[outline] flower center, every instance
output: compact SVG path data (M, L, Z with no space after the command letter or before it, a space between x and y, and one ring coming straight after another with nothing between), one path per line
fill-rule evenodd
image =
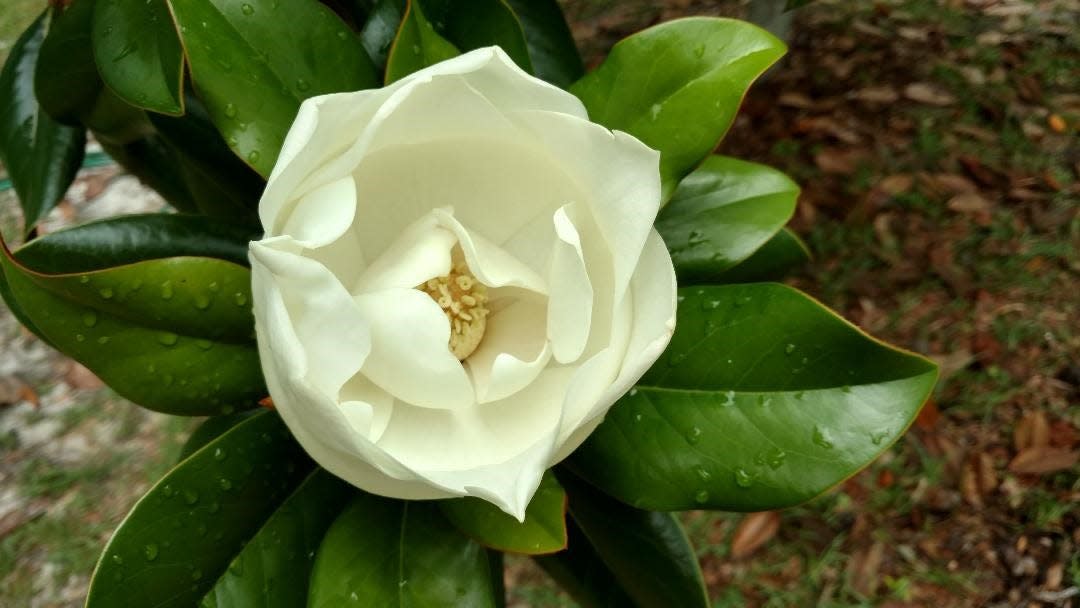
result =
M484 334L489 311L486 306L488 299L486 286L476 280L464 262L459 261L454 263L449 274L429 280L417 287L432 297L443 310L450 322L451 332L448 347L458 360L464 360L479 346Z

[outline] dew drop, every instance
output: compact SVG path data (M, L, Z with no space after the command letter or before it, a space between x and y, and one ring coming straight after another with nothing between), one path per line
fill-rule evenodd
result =
M203 339L197 339L195 342L198 347L203 350L209 350L213 347L213 343L209 340Z
M694 49L694 53L696 57L700 58L704 56L706 48L704 44L700 44Z
M795 399L800 401L804 399L805 397L805 391L799 391L794 394Z
M355 601L359 601L359 597L357 593L355 591L350 593L350 600Z
M346 40L348 36L347 32L343 31L339 31L338 33L337 31L337 37L341 40Z
M194 299L194 305L197 309L202 310L207 310L210 306L210 298L203 294L198 294Z
M219 485L221 489L227 491L232 489L233 485L230 479L225 478L221 478L219 481Z
M695 495L695 501L699 504L704 504L708 502L710 496L707 490L702 489L698 491Z
M651 119L655 121L658 117L662 110L661 104L657 103L652 105L650 111L651 115Z
M210 282L207 287L209 291L213 293L217 293L220 289L220 287L219 283L215 282Z
M827 430L821 426L815 425L813 432L812 439L815 444L825 449L832 449L834 446Z
M76 334L75 338L77 342L84 342L86 337L82 334Z
M687 440L692 446L700 442L702 431L700 428L695 426L691 428L687 436Z
M97 339L97 343L100 345L104 345L108 344L111 338L108 336L102 336Z
M183 494L184 499L185 503L189 505L193 505L197 503L199 499L199 496L197 492L193 490L186 490Z
M224 113L227 118L235 118L237 114L237 110L235 105L229 102L224 108Z
M260 157L260 152L257 150L253 150L248 153L247 158L248 162L253 164L258 162Z
M634 416L634 420L636 423L640 423L643 419L643 415L637 412Z
M157 339L160 344L166 346L172 346L177 344L179 338L177 334L170 332L165 331L158 333Z
M162 490L164 495L164 496L168 498L173 496L174 492L173 488L169 485L165 485Z
M632 388L628 393L629 398L630 397L635 397L638 393L638 389L636 388Z
M729 407L735 405L736 400L735 397L735 393L733 390L729 390L724 394L725 400L720 405L724 407Z
M758 395L758 405L762 407L767 407L771 402L771 397L764 395Z
M889 434L888 430L872 434L871 437L871 441L875 446L879 446L885 441Z
M850 385L845 385L841 387L841 391L844 393L852 393L852 389Z
M242 576L243 572L243 567L242 558L239 557L230 564L228 568L229 572L236 576Z
M122 557L118 554L114 554L110 557L114 563L118 565L122 565L123 561Z
M151 543L144 546L144 555L147 561L154 561L157 557L159 553L159 547L155 544Z
M692 230L689 235L688 242L689 246L694 247L701 244L706 243L709 239L702 232L697 230Z
M419 55L421 50L419 46L420 45L412 45L412 50L414 54Z
M220 447L214 449L213 458L218 461L224 461L227 457L227 451Z
M780 468L784 464L787 454L782 449L774 449L768 456L766 462L770 468L775 469L773 470Z
M203 575L201 570L196 568L191 573L191 580L193 581L197 581L201 579Z
M703 481L707 481L711 478L712 474L708 470L703 467L696 467L696 472L699 478Z
M753 484L753 477L744 468L737 468L734 472L735 484L742 488L750 488Z
M174 297L174 292L173 287L171 281L165 281L161 286L160 295L163 300L170 300Z
M113 298L114 294L114 290L109 287L105 287L100 289L98 293L99 293L100 297L107 300Z
M306 91L310 89L310 84L306 80L302 79L298 79L296 82L296 88L302 92Z
M98 321L98 317L96 313L92 311L82 314L82 320L83 324L87 327L94 327Z
M786 345L784 350L785 354L790 355L795 351L796 347L794 344L790 343Z
M714 310L720 307L722 302L719 300L701 300L701 309L704 311Z
M245 3L241 5L241 10L244 15L249 16L253 15L254 11L254 7L251 4Z
M82 284L86 284L90 282L90 277L87 275L81 275L79 278L79 282Z
M238 292L234 294L233 300L235 304L241 307L247 305L247 298L245 294Z

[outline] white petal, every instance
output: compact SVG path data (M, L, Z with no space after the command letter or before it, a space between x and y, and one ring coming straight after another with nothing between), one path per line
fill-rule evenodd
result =
M475 398L471 383L464 368L449 349L450 328L448 319L435 301L427 294L414 289L391 289L378 292L359 294L354 299L371 326L371 353L361 372L374 383L401 401L423 408L451 409L466 408L473 404Z
M545 324L546 300L542 297L524 290L509 288L497 288L489 292L489 308L494 312L488 317L486 331L478 348L465 361L471 374L479 404L506 398L520 391L537 377L547 364L551 356L551 350L546 339Z
M622 297L660 206L661 184L659 169L659 153L626 133L610 131L594 123L570 115L541 111L521 111L508 114L510 118L545 146L552 158L556 158L585 192L581 201L585 203L613 253L614 265L614 292L617 300Z
M282 229L282 233L290 236L306 248L315 249L332 243L344 234L352 225L356 208L356 189L354 181L348 176L329 183L308 193L293 208Z
M339 400L341 409L355 431L374 444L381 437L389 421L395 400L393 396L381 389L361 374L357 374L342 388Z
M560 440L562 444L552 463L562 460L581 444L601 421L612 404L632 387L664 351L670 340L675 328L677 296L675 275L670 256L659 234L654 229L648 237L639 265L632 278L629 293L633 300L633 313L632 330L618 376L582 420L574 422L576 429Z
M362 293L394 288L413 288L430 279L449 274L452 264L451 249L458 242L455 234L439 226L439 222L434 214L428 214L412 224L373 262L364 271L356 283L353 293Z
M547 319L547 333L555 359L564 364L577 360L584 351L591 330L594 293L585 264L580 237L573 223L567 215L567 207L561 207L555 212L553 220L557 237L554 248L549 279L550 289Z
M287 249L295 249L299 246L288 237L278 237L274 239L250 243L250 250L253 267L257 264L266 271L262 276L283 296L288 318L282 321L291 326L303 351L305 360L319 362L306 369L306 379L330 399L336 399L341 386L361 369L371 349L371 336L367 316L335 277L323 265Z
M546 292L546 286L542 277L531 269L528 265L524 264L498 246L492 243L480 235L467 230L452 214L444 209L437 209L432 212L441 226L454 233L465 257L466 263L476 278L489 287L518 287L542 294Z

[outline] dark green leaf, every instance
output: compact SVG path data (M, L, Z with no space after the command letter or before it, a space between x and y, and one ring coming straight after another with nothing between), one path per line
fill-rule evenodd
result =
M142 0L97 0L93 15L92 34L93 53L101 78L121 99L134 106L177 116L184 112L182 88L183 80L183 58L181 46L167 3L160 0L149 2Z
M47 11L37 18L15 43L0 75L0 159L6 167L11 181L19 197L24 217L24 229L28 233L39 220L60 201L76 175L84 154L85 140L85 129L61 125L42 110L34 95L34 73L45 34Z
M309 579L316 551L328 528L340 512L353 489L346 483L321 469L317 469L287 498L237 556L200 604L201 608L298 608L306 605Z
M184 415L231 413L234 409L254 406L255 401L266 394L253 337L249 269L231 262L205 257L176 256L137 262L85 272L50 274L35 271L9 257L6 248L0 262L13 300L38 331L57 349L84 364L121 395L150 409ZM59 251L68 251L75 260L82 249L101 259L121 255L122 246L111 252L77 238L66 240L63 247L50 244L57 232L36 241L30 248L39 260L57 261Z
M505 571L504 573L504 554L499 551L489 549L487 552L489 567L495 602L495 608L505 608L506 604Z
M318 550L312 575L307 607L312 608L335 608L354 604L384 608L464 606L480 608L495 606L494 592L490 577L488 556L484 548L463 535L446 520L436 505L429 502L404 502L361 493L331 526Z
M389 84L423 68L458 55L458 49L434 30L434 26L425 16L424 10L416 0L410 0L396 37L388 55L385 80Z
M521 23L505 0L413 0L414 4L419 1L423 6L426 17L434 26L435 30L463 52L490 46L499 46L525 71L532 72L529 50Z
M640 608L665 608L676 605L682 608L708 607L709 603L701 571L695 554L684 531L673 515L639 510L615 501L572 475L560 474L560 478L568 492L571 515L621 586Z
M584 75L584 67L569 27L558 3L554 0L506 0L521 21L535 75L559 87L566 88Z
M565 510L567 496L552 473L548 472L544 476L538 489L527 509L525 521L521 523L492 504L479 498L452 499L438 502L444 514L461 531L485 546L502 551L526 554L544 554L562 550L566 545Z
M194 430L182 447L177 462L183 461L207 444L214 440L238 424L261 410L248 410L228 415L214 416L207 419Z
M210 118L236 154L263 176L267 176L274 165L285 136L303 99L322 94L363 89L379 86L377 74L359 39L330 9L313 0L284 0L244 3L227 0L170 0L189 64L193 85L206 105Z
M236 157L227 146L216 129L205 107L199 99L189 94L186 101L187 112L181 117L170 117L157 114L151 115L150 120L163 140L171 147L180 162L188 189L202 214L230 218L245 218L256 223L255 211L265 185L265 180Z
M710 156L696 169L680 182L671 200L660 212L655 225L670 250L680 286L714 281L726 271L747 258L777 233L792 216L799 191L798 186L782 173L766 166L721 156Z
M780 280L792 270L807 263L811 257L807 246L789 229L783 228L749 257L716 277L716 283L743 283Z
M406 8L407 0L378 0L359 34L364 47L376 67L381 71L385 71L390 50L402 21L402 17Z
M534 561L546 572L572 597L585 608L625 608L634 606L633 602L624 591L577 524L571 519L567 521L568 541L567 549L554 554L542 556L533 556Z
M145 214L122 216L88 223L55 232L29 242L18 251L17 258L28 267L53 274L87 272L154 259L183 256L214 258L246 266L248 242L260 237L258 233L243 225L197 216L166 214Z
M101 556L90 585L86 608L114 608L122 606L168 608L191 608L209 590L244 545L310 471L312 465L275 412L266 411L253 416L210 443L170 471L135 506L116 531Z
M104 139L99 139L103 149L129 172L159 193L171 206L184 213L198 213L198 207L181 172L177 170L180 160L175 150L170 146L157 134L149 134L123 144L116 144Z
M676 332L665 354L612 409L603 423L569 462L579 475L626 503L655 511L706 508L752 511L782 508L808 500L852 475L882 453L906 430L932 389L938 372L930 361L875 340L797 290L779 284L761 283L680 289Z
M63 10L58 5L54 6L48 33L41 46L34 77L35 94L43 109L56 120L72 126L78 126L82 116L88 113L97 101L103 86L93 59L91 40L91 23L95 0L76 0Z
M661 152L661 172L666 193L670 193L679 180L713 150L732 122L746 90L759 75L785 52L785 45L767 32L749 23L726 19L695 17L666 22L633 35L616 44L603 64L570 88L584 102L592 120L610 128L628 132Z

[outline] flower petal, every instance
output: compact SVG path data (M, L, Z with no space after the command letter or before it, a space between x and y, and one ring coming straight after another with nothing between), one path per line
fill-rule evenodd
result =
M481 344L465 361L473 380L478 402L482 404L506 398L518 392L529 384L541 373L551 357L551 350L546 338L545 325L545 298L527 291L511 288L496 288L489 292L489 307L492 311L487 320L487 327Z
M390 289L377 292L358 294L354 300L371 327L371 352L361 372L375 384L401 401L421 408L456 409L471 407L475 399L471 382L464 368L449 349L450 328L448 319L438 305L429 295L415 289Z
M470 270L479 281L490 287L518 287L542 294L547 292L545 282L541 276L501 248L480 235L467 229L446 209L435 209L432 213L442 227L453 232L458 241Z
M356 186L351 177L345 177L329 183L308 193L296 204L282 229L283 234L288 235L306 248L313 249L325 246L335 241L347 231L353 222L356 209Z
M547 333L555 359L564 364L576 361L584 352L591 328L594 294L586 267L579 233L566 213L569 206L560 207L555 213L553 220L557 238L552 256L551 270L549 275L550 293L547 316Z
M441 227L438 219L432 212L412 224L377 258L364 271L357 281L353 293L370 292L393 288L413 288L430 279L449 274L452 264L451 250L458 240L454 233Z
M611 249L614 261L613 282L616 300L622 297L637 264L640 253L658 212L661 198L661 185L659 171L659 152L650 148L629 134L611 131L587 120L561 113L542 111L516 111L507 115L539 142L569 173L569 177L583 189L585 195L580 199L585 204Z

